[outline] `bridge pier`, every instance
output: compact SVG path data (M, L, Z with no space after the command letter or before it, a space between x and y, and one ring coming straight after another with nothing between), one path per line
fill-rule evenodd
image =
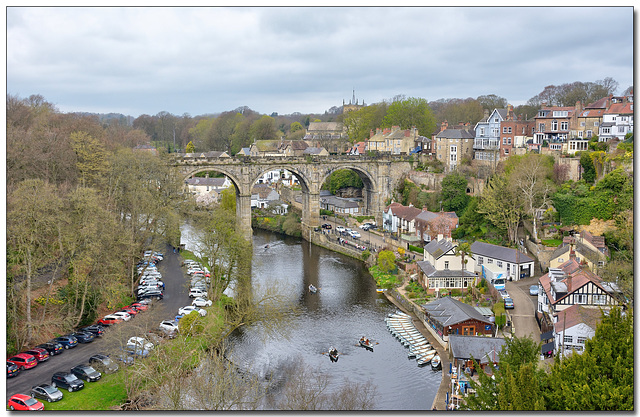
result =
M319 192L303 192L302 197L303 207L307 208L302 211L301 228L303 238L309 241L311 240L311 236L313 232L313 228L318 227L320 224L319 218L320 202L320 197Z
M246 195L240 195L240 193L236 193L236 206L237 224L237 228L242 234L245 239L251 241L252 237L251 216L251 194Z

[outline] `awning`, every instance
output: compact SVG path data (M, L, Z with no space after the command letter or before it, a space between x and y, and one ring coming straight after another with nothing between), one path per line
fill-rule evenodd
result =
M542 334L541 333L540 339L541 341L546 340L553 338L553 331L549 331Z
M555 345L555 343L554 342L550 342L545 344L541 347L541 353L544 354L549 352L553 352Z

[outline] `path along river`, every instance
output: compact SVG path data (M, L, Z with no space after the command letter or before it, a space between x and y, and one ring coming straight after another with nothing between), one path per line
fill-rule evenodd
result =
M263 377L280 378L291 361L302 361L306 367L317 370L330 377L337 390L346 377L352 383L372 383L376 388L377 397L373 408L379 410L430 410L442 377L441 371L435 372L428 366L419 369L416 361L407 359L407 350L388 332L384 320L385 316L397 309L381 294L376 293L375 283L362 262L308 243L304 240L292 238L254 229L252 281L257 291L276 285L297 308L295 312L287 311L291 319L287 337L265 337L261 326L250 326L232 334L230 358L238 365ZM363 335L378 343L372 353L356 345L357 341ZM323 353L333 345L342 353L337 363L333 363ZM320 289L315 295L308 292L309 283ZM185 248L190 249L188 241Z

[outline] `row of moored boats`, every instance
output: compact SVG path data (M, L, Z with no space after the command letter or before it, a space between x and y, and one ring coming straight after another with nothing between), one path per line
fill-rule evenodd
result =
M411 316L405 313L399 311L389 315L385 320L389 330L403 345L409 349L408 356L411 359L415 358L419 366L424 366L430 363L433 369L437 370L441 369L441 362L436 350L430 343L414 326Z

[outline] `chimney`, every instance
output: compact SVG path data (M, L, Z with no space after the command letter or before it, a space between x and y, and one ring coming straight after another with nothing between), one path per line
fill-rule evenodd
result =
M447 129L448 127L448 121L446 120L444 120L441 125L441 130L440 130L441 132Z

